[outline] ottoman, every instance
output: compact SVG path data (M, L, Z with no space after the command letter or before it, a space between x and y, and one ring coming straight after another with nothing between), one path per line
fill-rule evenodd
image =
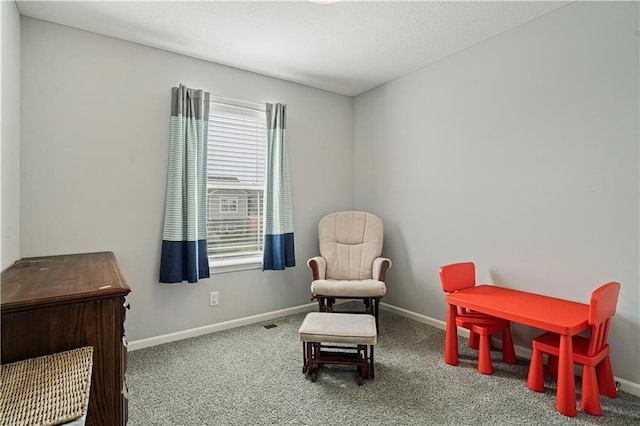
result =
M364 377L374 379L375 374L374 365L374 347L377 342L377 333L374 315L341 313L312 312L306 316L299 329L299 337L303 347L303 373L308 373L311 377L312 382L316 381L318 369L322 364L352 365L357 367L357 385L362 385Z

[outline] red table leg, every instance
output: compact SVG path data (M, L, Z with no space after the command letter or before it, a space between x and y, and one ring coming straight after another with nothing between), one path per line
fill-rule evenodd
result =
M567 335L561 335L559 348L557 392L556 408L560 413L571 417L576 416L577 412L576 407L576 395L574 369L572 342L572 337Z
M457 365L458 361L458 351L457 332L456 319L457 307L448 303L448 308L446 328L445 345L445 363L452 365Z

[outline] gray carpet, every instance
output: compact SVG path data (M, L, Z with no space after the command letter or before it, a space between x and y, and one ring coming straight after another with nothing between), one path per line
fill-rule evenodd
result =
M467 347L467 339L459 338L460 360L458 366L449 366L443 362L444 331L382 310L381 315L381 332L375 354L376 377L360 386L355 383L356 367L322 366L315 384L302 371L302 349L297 332L305 313L285 318L289 323L268 330L257 324L130 352L127 379L129 390L129 425L363 425L640 425L640 398L621 391L617 398L601 397L604 414L598 418L582 412L579 407L580 379L576 379L578 390L578 416L571 419L555 411L555 381L547 375L545 393L535 393L526 387L528 360L520 358L515 366L501 363L501 352L492 351L494 375L481 375L476 369L477 354ZM346 308L351 309L358 305L351 302Z

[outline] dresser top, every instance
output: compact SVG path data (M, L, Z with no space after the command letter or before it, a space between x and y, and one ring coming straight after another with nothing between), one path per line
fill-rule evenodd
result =
M130 288L112 252L100 252L40 257L24 258L16 262L1 274L1 309L3 314L12 311L72 302L76 300L96 299L129 294Z

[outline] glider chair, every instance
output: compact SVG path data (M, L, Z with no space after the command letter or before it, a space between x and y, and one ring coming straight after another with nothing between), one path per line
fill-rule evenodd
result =
M389 259L381 257L383 242L383 224L380 218L371 213L359 211L342 211L328 214L321 219L318 225L319 245L320 255L306 261L313 274L313 281L311 285L311 298L318 300L320 312L333 312L333 305L336 299L362 299L365 305L365 312L375 316L376 327L379 331L379 301L386 293L385 277L386 271L392 264Z
M610 319L615 313L620 287L619 282L609 282L596 289L591 295L588 318L588 322L591 328L591 334L589 338L578 336L573 336L572 344L573 350L573 362L583 364L581 406L582 410L593 415L603 415L600 400L600 394L613 398L617 396L617 392L609 356L610 348L607 342ZM548 372L555 378L558 374L558 362L560 339L559 334L547 332L533 339L532 344L533 351L529 369L527 385L531 389L538 392L544 392L544 377L542 352L549 354L547 368Z
M469 345L472 349L478 349L478 371L484 374L492 374L493 370L491 358L491 335L502 330L502 342L503 362L511 364L517 363L510 328L510 321L503 319L457 307L456 318L456 326L470 330ZM442 266L439 271L442 288L444 292L451 293L468 288L474 287L476 283L475 265L471 262L461 262Z

